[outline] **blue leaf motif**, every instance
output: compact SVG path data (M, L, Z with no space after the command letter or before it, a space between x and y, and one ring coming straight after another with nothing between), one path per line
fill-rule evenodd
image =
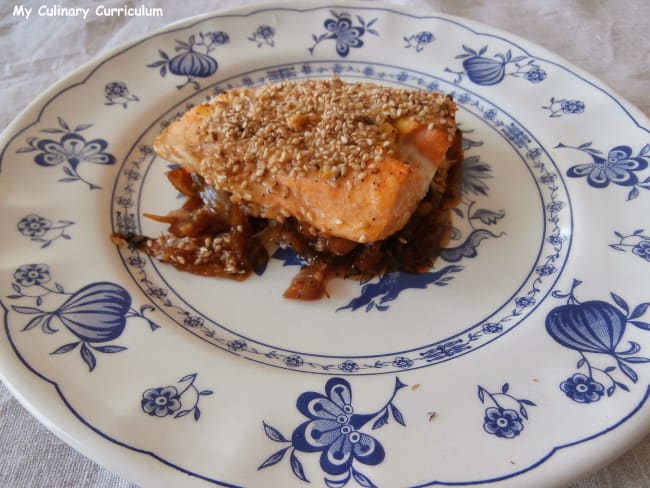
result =
M305 475L303 466L295 454L295 451L292 451L290 458L290 464L293 472L295 476L304 481L309 482Z
M267 424L266 422L263 422L263 426L266 434L268 438L274 441L279 442L285 442L289 441L281 434L281 432Z
M392 404L391 405L391 412L393 416L393 417L397 422L403 426L406 426L406 424L403 416L400 410Z
M95 369L96 365L96 359L94 355L90 349L85 342L81 345L80 353L82 358L89 368L90 373Z
M389 416L388 417L388 412L389 411L385 410L384 411L380 417L373 423L372 428L374 430L380 428L386 424L387 424Z
M631 319L635 319L641 317L647 310L650 305L650 303L643 303L634 308L634 309L630 315L629 318Z
M262 463L257 469L258 470L271 466L276 464L282 460L286 452L291 446L287 446L287 447L282 449L278 451L273 454Z
M58 348L51 353L49 354L63 354L71 351L75 349L80 343L80 341L76 341L76 342L66 344Z
M614 293L610 293L611 296L615 303L627 314L629 313L629 307L625 300L618 295Z

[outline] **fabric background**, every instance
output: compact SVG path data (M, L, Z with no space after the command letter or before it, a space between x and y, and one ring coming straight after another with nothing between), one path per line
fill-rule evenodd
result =
M650 3L646 0L521 0L434 0L394 1L402 5L427 6L441 12L473 19L518 35L545 47L600 79L650 116ZM146 34L169 23L191 16L234 5L256 3L249 0L152 0L148 2L109 0L100 3L108 7L135 6L162 7L164 17L142 18L115 17L107 18L39 18L34 15L28 20L11 16L15 1L0 0L0 51L2 58L0 77L0 128L4 128L30 102L53 83L87 61L125 42ZM0 488L57 487L132 488L136 486L90 461L52 435L15 400L4 386L0 383ZM575 483L571 488L631 488L650 486L650 436L601 471ZM93 7L92 1L24 1L23 5L37 8L42 5Z

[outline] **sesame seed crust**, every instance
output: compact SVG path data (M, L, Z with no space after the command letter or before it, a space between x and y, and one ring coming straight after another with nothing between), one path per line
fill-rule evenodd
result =
M209 102L213 112L199 128L203 155L200 172L211 183L218 187L226 183L229 190L246 200L248 182L261 183L272 193L277 175L320 177L335 186L343 175L363 180L368 172L376 171L376 164L384 159L397 157L397 134L419 126L445 128L451 141L456 129L454 118L455 106L451 98L440 93L392 88L367 82L345 83L336 77L330 80L285 81L277 84L268 84L256 89L235 89L222 93Z

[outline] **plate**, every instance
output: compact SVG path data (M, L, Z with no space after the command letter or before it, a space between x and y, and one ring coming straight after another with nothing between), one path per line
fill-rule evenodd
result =
M3 134L0 158L0 186L3 196L1 305L4 325L0 369L3 380L38 419L84 454L144 486L321 486L543 485L564 483L616 455L648 431L649 327L647 274L650 258L650 231L645 228L650 186L648 120L601 84L538 46L464 19L365 4L255 6L192 19L128 45L80 69L34 102ZM453 239L431 271L418 276L389 274L365 283L342 279L331 284L331 298L311 304L282 300L281 293L300 263L290 254L278 252L264 271L240 284L180 274L128 249L116 249L110 241L111 231L157 233L163 228L141 217L144 212L162 213L178 205L178 197L164 179L170 164L153 155L151 143L160 130L193 105L225 89L290 79L329 78L334 74L348 81L360 80L450 93L459 105L458 121L464 133L463 200L455 211Z

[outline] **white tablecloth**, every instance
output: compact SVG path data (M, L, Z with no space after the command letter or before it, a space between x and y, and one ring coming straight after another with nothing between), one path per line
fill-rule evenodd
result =
M599 78L650 116L650 3L646 0L418 0L394 2L416 6L429 6L438 11L477 20L521 36L544 46ZM50 85L83 63L123 43L183 18L235 5L255 2L240 0L152 0L148 2L109 0L100 3L107 7L138 6L161 7L164 13L163 17L96 17L91 14L87 19L67 17L45 18L33 14L29 20L13 16L14 6L19 5L36 9L42 5L93 7L92 1L49 1L43 0L19 2L1 0L0 5L0 55L2 59L0 82L0 128L4 128L27 104ZM80 487L113 488L134 487L129 482L93 463L53 436L22 408L0 383L0 487ZM572 488L635 488L650 485L650 436L603 470L574 484Z

